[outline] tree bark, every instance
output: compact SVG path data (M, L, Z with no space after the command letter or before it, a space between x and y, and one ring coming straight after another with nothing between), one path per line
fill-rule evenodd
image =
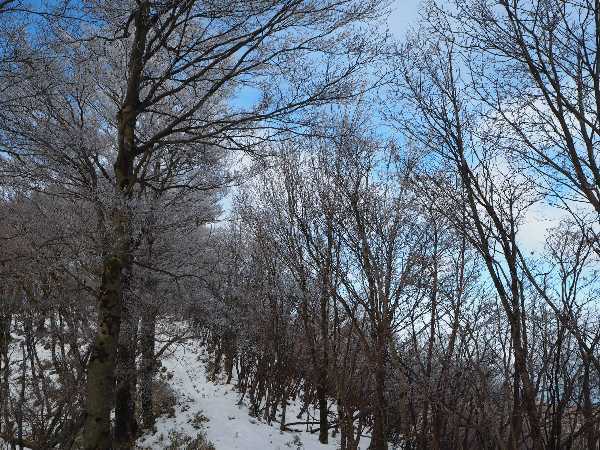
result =
M387 439L386 400L385 399L385 344L380 341L377 347L377 352L375 364L375 401L373 415L373 429L370 450L387 450L388 446Z
M10 328L12 320L10 313L2 313L0 316L0 433L5 432L10 432L9 425L8 403L9 385L9 370L10 366L8 348L9 350L10 336ZM4 426L1 424L4 419Z
M318 402L319 410L319 441L324 444L327 444L328 440L328 416L327 405L326 390L322 382L317 389Z
M590 368L590 354L583 352L582 357L584 368L582 392L583 396L583 409L584 425L586 428L585 435L587 450L593 450L597 448L598 438L597 440L596 428L594 422L594 410L591 391Z
M87 404L86 419L84 427L84 445L87 450L107 450L112 448L110 432L110 411L112 407L114 388L115 359L119 335L121 316L121 261L116 255L105 258L98 312L98 329L92 349L87 372Z
M115 448L124 450L131 449L137 432L137 422L135 416L136 369L136 364L137 322L137 318L130 305L129 306L126 301L123 310L123 315L122 328L120 333L117 357L117 384L115 402L115 428L114 432Z
M319 441L324 444L328 444L328 428L329 430L327 403L328 375L329 356L328 351L329 344L328 343L329 338L328 333L329 318L328 313L328 298L327 294L329 279L326 273L323 277L323 292L320 301L320 322L321 344L321 355L319 363L319 383L317 389L319 408L319 420L320 424L319 437Z
M141 323L141 334L140 339L141 353L140 382L142 427L146 430L154 430L155 418L153 408L153 380L155 368L155 337L156 315L152 308L147 308L142 312Z

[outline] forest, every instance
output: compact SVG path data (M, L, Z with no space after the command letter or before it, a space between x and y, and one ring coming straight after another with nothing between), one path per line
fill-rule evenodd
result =
M371 450L599 450L600 441L600 0L424 0L407 30L399 33L389 16L413 0L0 0L0 448L8 450L276 449ZM193 402L177 392L192 388L226 393L209 401L206 393ZM167 426L185 417L190 435ZM217 422L226 402L239 413ZM218 433L241 440L238 447L216 438ZM272 433L251 439L248 428Z

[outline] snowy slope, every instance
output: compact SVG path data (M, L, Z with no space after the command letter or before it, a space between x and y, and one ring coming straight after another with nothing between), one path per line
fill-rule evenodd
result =
M325 445L318 442L318 435L307 432L280 432L278 422L269 425L249 416L246 405L237 405L239 396L235 391L233 385L215 384L207 381L204 365L198 358L198 350L190 345L179 347L161 363L174 375L169 382L178 394L178 404L175 411L175 417L170 418L162 417L157 420L157 433L143 436L137 441L140 447L156 449L165 448L165 439L171 429L193 436L199 434L190 422L196 413L201 413L210 420L204 424L208 440L212 442L217 450L232 450L236 449L251 450L331 450L339 448L339 441L330 437L330 443ZM295 420L295 415L299 410L299 405L290 405L287 416ZM362 438L360 449L365 450L368 446L368 439Z

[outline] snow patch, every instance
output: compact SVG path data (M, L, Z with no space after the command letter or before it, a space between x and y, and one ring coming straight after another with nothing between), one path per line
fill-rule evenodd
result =
M175 431L194 437L201 431L194 427L200 417L208 440L214 444L216 450L331 450L340 448L339 438L330 438L329 444L321 444L318 440L318 433L302 432L284 432L279 430L279 423L266 424L257 418L251 417L245 404L238 405L239 396L233 384L214 383L207 381L207 374L202 360L203 352L191 342L187 344L178 346L161 364L174 376L168 382L178 395L178 401L174 417L159 417L156 422L156 433L140 437L137 442L138 446L155 449L164 449L168 440L168 432ZM288 408L288 417L295 418L300 409L300 405L292 403ZM369 440L364 437L359 448L363 450L369 446Z

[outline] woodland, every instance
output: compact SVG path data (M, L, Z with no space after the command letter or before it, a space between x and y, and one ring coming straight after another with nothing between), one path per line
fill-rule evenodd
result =
M205 357L209 381L231 385L251 416L283 431L307 425L323 445L334 442L342 450L419 450L487 449L592 450L600 449L600 109L600 2L596 0L428 0L407 33L399 38L386 18L398 4L382 0L32 0L0 0L0 449L133 450L140 435L154 431L169 384L160 362L178 345L191 342ZM310 422L285 413L292 401L313 414ZM163 448L210 449L211 443L202 440Z

